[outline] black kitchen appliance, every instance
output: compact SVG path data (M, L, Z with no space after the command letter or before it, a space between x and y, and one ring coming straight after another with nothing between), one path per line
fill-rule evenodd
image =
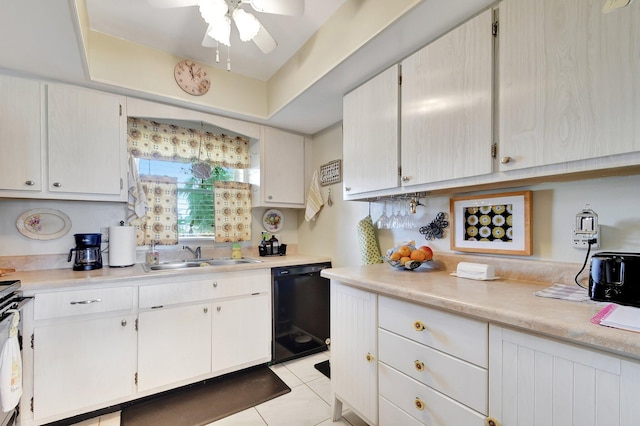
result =
M73 270L78 271L85 271L98 269L102 269L101 240L101 234L97 233L91 233L87 234L74 234L76 245L76 247L71 249L68 256L68 262L70 262L74 251L75 251L75 262L74 260Z
M273 300L273 330L272 363L278 363L327 350L330 336L330 280L320 276L322 269L331 268L331 262L272 268Z
M593 254L590 265L589 292L591 300L611 302L620 304L640 307L640 253L604 252Z

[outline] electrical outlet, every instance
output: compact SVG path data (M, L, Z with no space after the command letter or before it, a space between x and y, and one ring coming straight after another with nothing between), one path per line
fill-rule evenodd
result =
M101 242L104 243L108 243L109 239L109 228L107 227L102 227L100 228L101 236Z
M574 230L572 233L572 243L573 247L580 249L589 249L589 241L596 241L591 243L591 249L598 249L600 246L600 238L599 231L589 234L581 233Z

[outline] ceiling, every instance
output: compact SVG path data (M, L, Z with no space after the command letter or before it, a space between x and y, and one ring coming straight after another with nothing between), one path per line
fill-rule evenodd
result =
M74 0L13 0L0 2L0 68L6 72L98 88L193 108L201 111L243 119L312 135L342 120L342 96L389 66L399 61L456 25L492 4L493 0L420 0L416 6L315 82L284 107L262 120L182 102L96 83L89 78L84 59ZM91 26L96 30L215 66L213 50L200 47L206 25L200 18L197 7L164 10L151 8L144 0L86 0ZM257 79L267 79L346 1L360 2L381 0L306 0L306 14L301 18L254 13L279 43L275 51L265 56L252 42L231 41L231 72L249 75Z
M227 46L221 46L220 63L216 63L215 48L206 48L201 45L207 26L200 14L197 6L174 8L158 8L151 6L147 0L86 0L91 29L108 35L127 40L181 57L187 58L226 70ZM254 14L279 45L271 52L264 55L253 42L241 42L236 29L232 24L232 32L230 52L232 72L263 81L268 80L318 29L336 10L346 0L306 0L304 16L298 17L255 12L249 4L240 6L246 11Z

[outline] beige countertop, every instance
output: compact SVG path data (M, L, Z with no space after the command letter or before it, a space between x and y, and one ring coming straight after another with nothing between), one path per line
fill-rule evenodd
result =
M160 278L173 277L177 278L215 272L227 272L308 264L332 261L329 257L310 256L297 254L293 255L266 257L255 257L263 262L226 266L209 266L198 268L190 268L179 270L169 270L146 272L140 263L129 267L118 268L105 266L100 269L89 271L73 271L71 267L64 269L37 270L31 271L15 272L1 278L3 280L21 280L21 288L25 295L30 295L36 292L67 288L83 285L98 284L114 284L134 281L138 282Z
M415 271L406 271L392 268L387 264L325 269L320 275L348 285L381 294L448 310L486 320L492 323L509 326L622 354L635 358L640 358L640 334L593 324L589 320L607 304L600 303L578 302L535 296L534 292L548 287L553 283L542 283L501 279L490 281L479 281L454 277L447 272L422 267Z

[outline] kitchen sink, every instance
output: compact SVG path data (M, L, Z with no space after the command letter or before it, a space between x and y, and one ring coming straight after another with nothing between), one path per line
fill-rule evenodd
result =
M176 270L198 267L219 266L223 266L258 263L262 263L262 260L247 258L238 259L226 258L217 258L215 259L197 259L180 261L164 262L154 265L143 264L143 269L147 272L153 271Z

